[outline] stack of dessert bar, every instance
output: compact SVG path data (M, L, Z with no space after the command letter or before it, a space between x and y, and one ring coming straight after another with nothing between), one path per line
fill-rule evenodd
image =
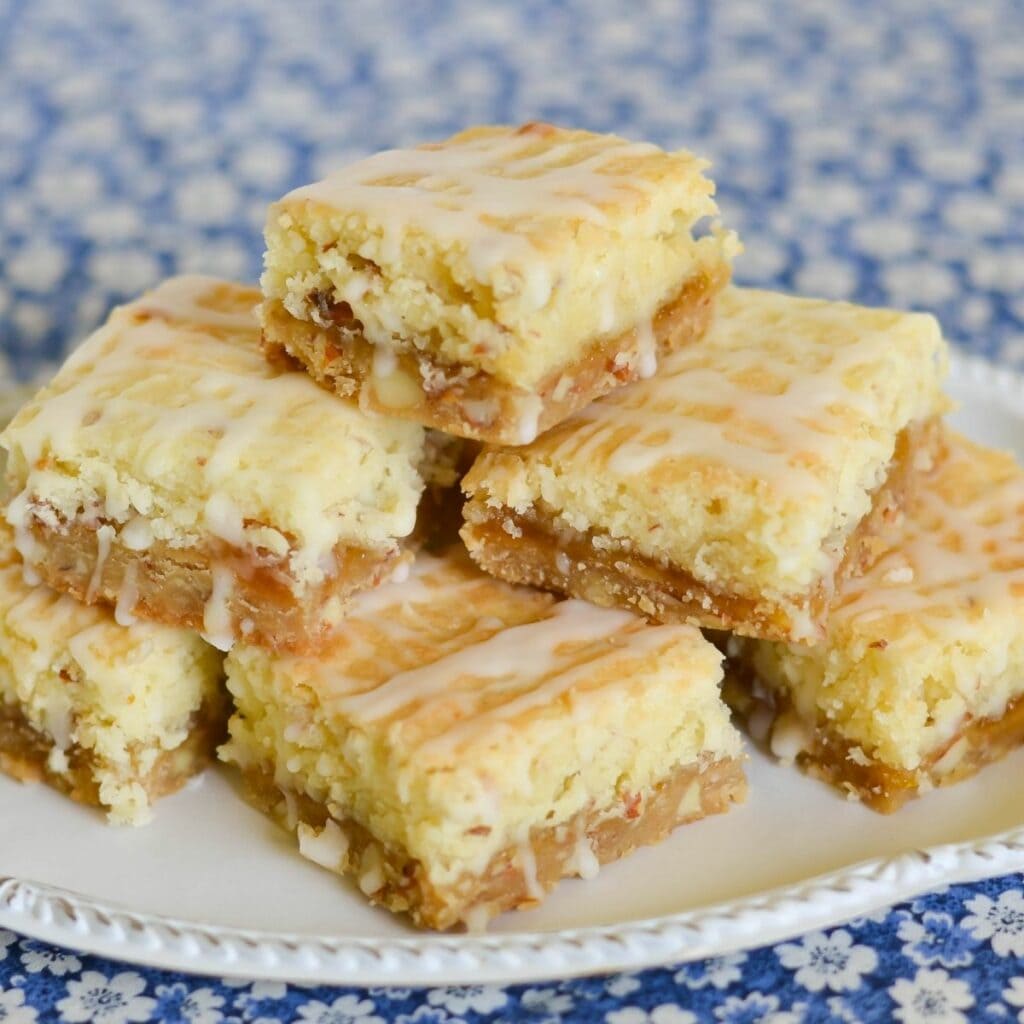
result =
M534 905L565 875L592 876L601 865L745 798L742 745L726 701L774 752L883 811L932 786L962 778L1024 739L1024 475L1007 456L975 447L943 426L946 348L934 318L729 286L736 236L720 226L704 161L607 136L536 125L469 130L442 143L379 154L288 195L269 210L263 292L207 278L175 278L114 313L4 431L9 495L0 598L0 768L41 778L130 822L214 755L239 769L251 800L295 833L302 855L354 880L365 896L428 927L479 926L504 909Z

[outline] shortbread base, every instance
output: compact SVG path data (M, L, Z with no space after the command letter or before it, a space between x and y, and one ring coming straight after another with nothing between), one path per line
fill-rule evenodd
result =
M405 555L398 546L381 552L350 548L335 552L336 573L320 585L302 589L278 563L263 564L224 544L179 549L159 540L141 551L125 548L116 535L99 566L100 548L96 527L77 522L53 529L34 518L30 530L36 546L31 566L46 584L87 604L104 603L117 607L123 624L131 617L194 629L223 650L236 639L277 651L315 653L343 615L345 601L356 592L376 585L393 573ZM230 584L220 599L217 617L221 624L214 635L209 629L205 614L214 594L215 570L226 569Z
M43 782L81 804L117 811L101 801L99 777L110 770L92 750L74 744L63 752L66 770L56 771L51 757L56 748L53 738L33 727L17 705L0 701L0 771L19 781L27 783ZM188 781L212 763L217 748L226 735L227 699L208 699L193 716L186 739L173 750L160 750L152 766L144 772L138 766L142 755L148 748L132 748L128 767L121 770L120 777L125 784L135 783L143 789L150 804L181 789Z
M875 494L872 510L850 535L832 578L823 580L807 592L781 600L766 596L752 597L707 585L683 568L637 553L628 541L614 538L599 530L578 531L567 526L554 509L539 502L526 514L507 507L493 507L481 498L471 498L464 507L465 525L460 533L472 557L484 570L501 579L570 595L607 607L628 607L657 622L682 622L759 638L803 643L822 637L828 606L837 581L864 572L884 550L878 535L898 517L911 495L918 474L916 463L927 462L940 443L941 433L936 420L909 426L900 437L887 479Z
M593 345L581 359L552 373L532 388L517 387L473 365L440 363L427 352L393 352L385 375L381 373L376 347L363 336L362 327L346 303L319 303L333 324L327 328L291 316L279 300L266 301L263 310L263 341L271 359L285 352L301 364L318 384L342 396L359 400L361 406L376 412L418 422L458 436L503 445L523 445L601 396L649 371L650 335L635 329ZM655 352L663 355L701 337L711 323L716 295L729 281L729 269L725 266L699 272L684 284L680 292L657 312L652 325Z
M243 773L248 798L291 832L304 825L318 832L332 821L344 837L335 873L353 876L370 902L398 913L407 913L416 926L443 931L462 923L475 930L504 910L534 907L563 878L585 871L580 858L581 843L589 852L584 861L592 867L619 859L641 846L660 842L677 826L723 812L746 797L747 783L739 760L709 760L683 766L648 794L623 799L619 814L585 810L561 825L535 827L530 833L531 871L525 871L521 846L511 846L498 853L481 874L468 873L451 886L436 886L429 880L429 866L385 844L357 822L333 817L324 805L298 792L281 792L270 769L250 769Z
M777 728L801 734L804 748L795 754L795 764L806 774L830 784L879 813L890 814L900 809L905 803L933 789L963 781L1024 744L1024 698L1015 699L998 718L968 720L948 741L929 753L917 770L908 770L869 757L860 745L842 736L824 722L807 723L799 720L785 696L772 692L756 681L745 665L730 662L723 695L755 739L771 750Z

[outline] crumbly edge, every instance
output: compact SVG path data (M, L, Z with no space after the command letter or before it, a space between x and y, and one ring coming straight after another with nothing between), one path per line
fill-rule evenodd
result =
M223 648L238 639L273 650L312 653L320 647L342 616L347 599L357 591L378 585L407 557L398 546L381 552L346 548L336 553L336 572L321 585L301 587L277 564L264 564L221 543L207 548L176 548L158 540L143 551L130 550L115 534L102 565L97 566L100 549L97 528L77 521L54 528L35 519L31 527L31 567L48 586L88 604L99 602L121 608L122 615L201 631ZM228 573L228 592L216 614L228 617L213 636L206 620L207 609L214 603L214 579L220 569Z
M893 346L886 358L858 370L861 390L870 387L877 393L870 403L879 411L867 427L846 411L849 428L833 436L821 454L829 460L818 465L822 487L791 489L785 481L735 469L727 462L692 455L677 461L666 448L663 458L634 473L615 453L615 412L620 401L633 406L628 391L609 396L594 422L590 410L546 433L526 448L487 448L467 475L464 488L492 503L525 511L540 498L559 509L568 523L581 531L593 527L630 541L637 552L696 568L695 575L711 585L726 579L730 588L745 585L747 596L806 589L825 571L855 525L870 510L870 496L883 481L901 432L916 421L939 417L949 408L939 386L944 372L941 336L925 331ZM671 415L671 408L657 404L657 380L635 385L662 414ZM719 297L719 317L727 305L741 303L743 289L729 289ZM715 326L706 339L691 349L699 362L704 344L714 349ZM720 428L709 423L706 427L712 434Z
M743 659L729 659L723 696L744 723L752 738L782 760L792 760L806 774L824 781L876 811L887 814L897 811L907 802L935 788L961 782L1024 744L1024 695L1013 698L1001 715L984 718L966 717L954 734L927 753L915 770L906 769L868 755L861 745L842 735L821 717L810 721L800 716L785 695L764 685Z
M495 444L520 445L528 442L597 398L638 378L643 367L645 341L636 328L591 344L584 355L548 374L534 386L523 387L504 380L472 364L446 362L430 351L392 351L385 374L380 374L379 346L368 342L347 304L327 306L330 328L292 317L279 300L267 299L263 305L263 339L270 356L282 351L299 362L321 386L376 412L421 422L451 434ZM700 339L712 321L715 297L730 279L727 264L697 273L655 315L652 328L656 348L661 355Z
M694 224L717 215L712 182L699 175L700 194L671 195L658 191L655 210L636 220L628 213L618 225L556 214L529 225L484 226L484 242L498 240L495 251L475 244L475 223L449 238L411 220L394 224L307 198L286 199L270 207L265 228L266 250L261 284L264 295L282 302L295 318L317 320L319 310L309 302L313 292L351 302L370 340L432 350L450 362L465 362L529 387L581 349L587 338L620 333L667 301L683 279L701 269L729 264L740 247L734 233L715 225L703 236L694 238Z
M407 913L418 927L445 931L461 923L477 928L504 910L536 907L561 878L578 874L586 877L599 866L621 858L641 846L661 842L676 826L725 811L745 798L747 785L739 759L704 760L681 767L651 790L622 802L612 815L588 807L563 824L533 827L527 843L502 850L481 873L466 872L453 884L438 887L430 882L430 867L381 841L354 819L333 815L327 806L293 790L278 788L272 768L253 768L242 773L248 800L298 836L305 855L338 874L353 877L369 901L397 913Z
M828 607L836 584L843 578L864 572L885 549L880 539L887 526L898 517L917 485L922 452L936 449L942 440L938 422L928 421L903 431L885 481L873 498L872 509L849 536L831 578L821 579L808 591L781 599L765 593L753 598L699 581L686 567L652 559L635 551L629 541L613 538L598 529L578 531L566 524L555 510L538 501L528 514L490 503L481 496L472 496L464 507L462 537L473 559L488 573L513 583L526 584L572 595L606 607L628 607L657 622L685 622L711 629L727 629L749 637L804 642L823 638Z
M190 720L186 738L172 750L135 743L129 748L129 767L108 762L94 751L76 743L62 751L51 736L33 727L17 704L0 702L0 771L22 782L43 782L81 804L107 809L111 824L143 825L150 819L152 803L177 791L212 762L218 745L224 740L228 708L226 697L219 693L206 698ZM142 769L143 760L152 762L148 769Z

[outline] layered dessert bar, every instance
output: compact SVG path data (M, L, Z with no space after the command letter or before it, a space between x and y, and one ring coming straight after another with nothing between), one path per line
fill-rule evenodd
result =
M271 207L267 222L262 317L265 343L298 359L320 384L369 408L432 426L462 437L507 444L525 443L599 396L655 370L659 356L701 336L710 319L715 295L729 277L736 236L714 225L702 232L702 223L718 214L705 162L686 152L671 152L609 136L533 123L518 127L476 127L438 143L377 154L289 194Z
M274 654L240 643L227 658L228 685L237 705L222 758L241 767L251 799L297 834L300 853L331 871L352 876L370 901L410 915L418 925L443 930L461 922L476 929L501 910L535 905L565 875L591 876L603 864L663 838L677 825L725 810L745 795L740 739L720 698L721 656L696 630L685 626L649 626L636 616L509 586L481 574L461 551L421 557L405 584L389 584L360 596L328 647L316 657Z
M22 781L44 781L82 803L105 808L112 823L141 824L149 819L153 801L180 788L213 760L216 746L223 739L228 705L222 683L222 656L191 631L143 622L129 628L116 623L110 609L85 606L44 586L25 584L9 528L0 527L0 770Z
M268 363L261 351L254 312L260 293L240 285L201 277L179 277L114 312L107 323L74 352L50 384L23 407L0 438L9 455L7 475L12 495L6 514L28 568L46 583L85 602L115 604L119 614L197 629L223 650L239 637L274 648L312 649L342 614L345 599L400 569L430 467L435 451L418 425L372 415L322 392L303 372Z
M946 365L944 341L933 317L730 287L721 294L716 320L701 343L667 356L657 376L607 396L526 447L485 449L463 482L469 496L463 537L477 563L500 578L556 590L608 606L629 606L658 621L685 621L763 638L808 641L820 639L836 580L871 562L873 534L897 511L918 470L929 464Z
M880 811L890 812L921 792L964 778L1024 742L1024 472L1008 457L952 435L948 449L902 519L888 530L889 551L861 578L844 581L831 614L827 641L814 647L745 640L727 641L731 660L729 697L750 722L752 731L777 754Z

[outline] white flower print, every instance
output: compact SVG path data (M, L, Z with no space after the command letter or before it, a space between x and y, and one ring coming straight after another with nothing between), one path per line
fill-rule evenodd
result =
M673 1004L662 1004L649 1011L636 1007L627 1007L607 1013L605 1017L606 1024L696 1024L697 1020L694 1014Z
M852 937L846 929L839 929L829 935L819 931L805 936L800 943L788 943L778 946L776 952L783 967L796 971L795 978L797 983L813 993L827 989L834 992L851 991L861 986L863 976L874 970L878 962L877 954L870 947L853 944Z
M673 981L677 984L684 984L692 989L699 990L709 985L718 990L723 990L742 977L740 967L747 961L747 954L740 952L712 959L703 963L698 962L686 965L674 975Z
M211 989L207 988L193 990L182 1003L181 1012L192 1024L217 1024L224 1019L219 1009L224 1006L225 1000Z
M443 1009L421 1005L411 1015L403 1014L395 1018L395 1024L466 1024L461 1018L452 1017Z
M140 995L146 988L145 978L134 972L123 972L108 978L98 971L85 971L79 980L69 982L67 988L68 995L56 1004L62 1019L70 1024L83 1024L88 1021L97 1024L125 1024L147 1021L156 1004L156 1000Z
M1007 1004L1013 1007L1020 1008L1017 1017L1018 1022L1024 1024L1024 977L1015 977L1010 980L1010 986L1002 991L1002 995Z
M38 974L45 971L54 976L61 977L80 971L82 966L81 961L75 956L69 953L65 953L57 949L32 942L28 942L24 946L20 959L25 970L31 974Z
M478 1013L488 1013L501 1008L507 1003L508 997L502 990L493 986L455 986L431 990L427 996L428 1005L435 1007L439 1006L453 1014L460 1015L470 1011Z
M968 1019L961 1011L974 1006L974 1000L967 983L950 977L946 970L919 968L913 980L899 979L887 990L899 1008L894 1011L895 1018L907 1024L966 1024Z
M714 1010L715 1017L724 1024L798 1024L799 1016L795 1013L788 1011L781 1011L778 997L754 992L743 998L733 996L728 998Z
M0 1024L35 1024L38 1018L38 1013L33 1007L25 1005L25 999L24 992L16 987L5 991L0 990Z
M856 1014L853 1009L846 1005L842 997L832 997L826 1002L830 1015L837 1020L845 1022L848 1024L861 1024L860 1018Z
M311 1001L298 1008L298 1014L302 1021L311 1024L385 1024L384 1019L373 1014L376 1005L371 1001L355 995L346 995L337 999L330 1005L317 1001Z
M0 929L0 961L6 959L9 949L17 940L17 936L13 933L4 929Z
M574 1005L574 999L569 994L560 992L552 987L543 989L527 989L520 998L520 1005L539 1020L547 1020L556 1021L558 1017L570 1011Z
M1010 986L1002 992L1003 998L1012 1006L1024 1007L1024 976L1018 976L1010 979Z
M400 988L387 988L373 987L366 990L367 994L378 999L383 999L391 1001L401 1001L409 998L412 993L412 989Z
M284 983L269 981L258 981L254 982L237 979L225 979L221 982L225 987L239 989L249 989L249 991L241 994L236 1000L236 1004L241 1004L258 1001L283 999L287 993L287 987Z
M159 999L172 1004L177 1015L192 1024L218 1024L225 1018L219 1009L225 1005L225 999L209 988L200 988L190 992L184 983L178 983L171 986L160 986L156 988L156 994ZM169 1016L166 1005L161 1007L161 1012Z
M623 973L612 976L605 981L605 989L610 995L620 998L627 996L638 990L642 985L634 973Z
M287 995L287 987L284 983L268 981L259 981L253 982L227 979L222 982L226 987L240 989L233 1002L234 1007L242 1011L242 1019L253 1024L260 1024L269 1019L261 1016L260 1003L281 1000Z
M996 901L980 894L967 901L964 906L972 913L961 921L961 926L979 940L990 940L994 952L1001 957L1024 956L1024 894L1019 890L1010 890L1001 894Z
M969 965L973 957L973 938L968 932L958 925L949 914L927 911L918 920L908 916L899 921L897 936L903 942L902 953L920 966L940 965L949 968Z

